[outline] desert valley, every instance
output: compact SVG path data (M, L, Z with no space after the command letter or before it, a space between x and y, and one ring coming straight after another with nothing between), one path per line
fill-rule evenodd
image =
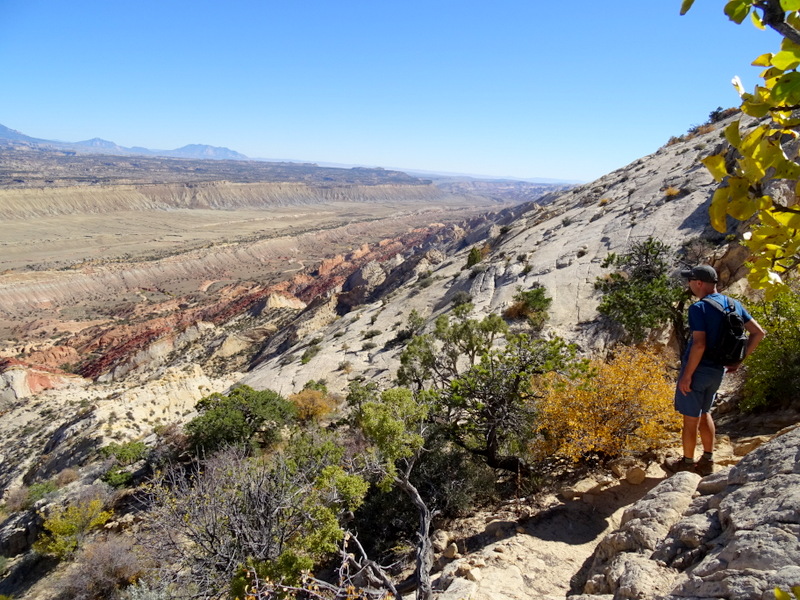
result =
M552 299L542 337L566 339L586 359L610 354L621 333L597 312L596 280L609 272L603 260L651 237L683 251L683 260L713 263L728 291L745 294L746 249L737 243L735 229L721 235L709 226L708 207L716 183L697 161L721 147L722 122L582 186L416 175L396 171L240 160L137 154L129 149L47 143L3 128L0 144L0 410L0 488L6 497L72 473L65 497L99 483L110 468L103 447L141 442L152 448L165 429L183 426L202 412L197 402L243 385L288 397L321 383L341 411L353 381L388 388L395 384L403 352L414 334L434 332L437 319L468 303L474 320L507 311L521 291L543 288ZM660 465L680 444L592 469L585 465L527 495L518 491L457 520L436 521L434 584L442 600L535 598L768 598L775 587L800 584L800 463L797 459L797 408L747 417L745 429L735 409L740 380L729 379L720 401L720 471L707 478L686 472L670 478ZM33 549L48 510L61 497L55 488L23 510L9 511L0 527L0 552L4 557L0 594L31 600L57 599L79 564L49 562ZM132 488L113 495L114 516L105 530L134 535L145 513ZM675 375L678 342L666 329L652 332L648 340L668 356ZM152 476L141 462L125 467L137 485ZM510 322L512 332L527 331L525 323Z

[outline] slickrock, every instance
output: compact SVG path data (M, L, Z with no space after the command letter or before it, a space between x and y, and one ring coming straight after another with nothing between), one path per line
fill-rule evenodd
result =
M800 582L800 428L795 427L748 454L737 465L703 480L692 499L697 476L680 473L664 481L630 509L631 514L644 514L655 518L645 535L630 535L631 520L604 539L597 548L584 590L588 594L614 594L614 598L711 598L772 600L776 586L787 590ZM631 564L637 565L639 577L632 577ZM668 532L664 533L664 525L674 520ZM663 518L680 512L678 519ZM616 544L621 537L626 543Z
M439 600L520 600L532 598L569 598L573 600L677 600L681 599L774 600L774 587L786 590L800 581L800 426L794 426L744 457L738 464L703 479L692 473L678 473L654 485L633 487L624 483L601 492L591 507L580 501L560 502L528 519L521 519L516 527L499 520L481 536L473 536L464 557L446 563L435 581ZM626 507L625 503L638 493L639 499ZM495 533L506 532L499 541Z

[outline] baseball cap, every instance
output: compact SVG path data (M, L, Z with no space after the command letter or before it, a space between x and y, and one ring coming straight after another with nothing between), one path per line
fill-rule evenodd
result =
M718 280L717 274L714 268L709 265L704 264L702 265L698 265L688 270L681 270L681 277L688 279L694 279L715 284Z

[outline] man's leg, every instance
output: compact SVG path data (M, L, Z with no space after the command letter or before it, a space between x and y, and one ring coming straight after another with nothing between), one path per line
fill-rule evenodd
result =
M711 413L707 412L702 414L699 420L699 431L704 451L707 453L713 453L715 438L715 426Z
M684 457L689 459L694 460L694 456L696 447L698 431L702 417L691 417L683 414L683 419L682 442Z

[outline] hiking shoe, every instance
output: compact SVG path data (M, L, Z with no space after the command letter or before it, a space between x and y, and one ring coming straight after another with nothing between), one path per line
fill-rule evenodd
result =
M695 465L695 471L699 474L704 477L713 473L714 469L714 461L707 459L701 457Z
M672 473L676 473L686 471L694 472L696 465L694 462L688 463L681 458L670 461L668 461L664 464L664 468L668 471Z

